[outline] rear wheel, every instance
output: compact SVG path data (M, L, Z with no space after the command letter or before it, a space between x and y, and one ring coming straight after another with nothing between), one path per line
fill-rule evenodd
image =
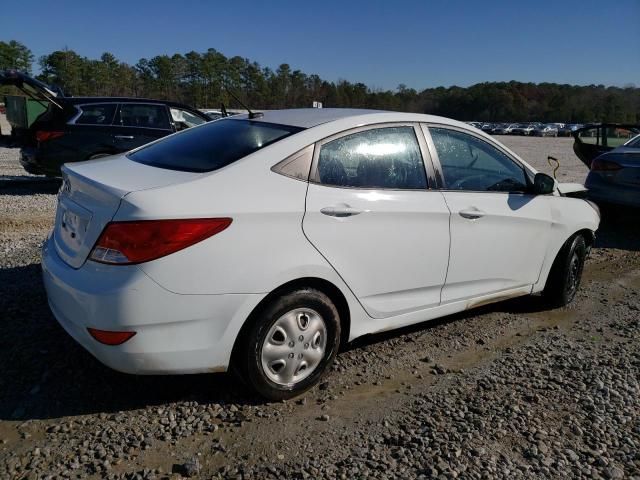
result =
M333 361L338 350L340 339L340 321L338 311L327 295L315 289L302 288L283 295L269 303L257 316L242 339L241 349L237 359L240 367L237 371L245 382L260 395L272 400L281 400L298 395L315 385Z
M580 235L578 235L569 239L562 248L555 260L546 283L543 296L551 306L558 307L566 305L574 299L580 285L586 254L586 246L584 238Z

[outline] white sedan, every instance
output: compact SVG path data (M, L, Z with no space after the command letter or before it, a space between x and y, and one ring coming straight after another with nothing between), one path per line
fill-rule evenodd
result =
M122 155L64 166L55 226L43 248L43 275L51 310L67 332L104 364L121 371L138 374L221 372L231 368L258 393L273 400L294 396L314 385L331 364L340 346L358 337L429 320L507 298L541 293L555 306L571 302L578 288L583 266L600 219L596 208L586 201L562 195L562 184L535 170L493 138L461 122L428 115L345 109L300 109L237 116L188 129Z

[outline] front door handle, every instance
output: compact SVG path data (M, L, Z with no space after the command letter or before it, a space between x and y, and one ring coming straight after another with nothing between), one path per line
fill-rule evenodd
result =
M474 220L483 217L486 213L480 210L475 207L470 207L459 211L459 215L463 217L464 218Z
M134 136L118 135L117 135L113 138L118 139L127 139L129 140L134 139Z
M322 214L326 215L340 218L353 216L362 213L362 211L354 208L346 204L337 204L339 205L330 206L322 208L320 211Z

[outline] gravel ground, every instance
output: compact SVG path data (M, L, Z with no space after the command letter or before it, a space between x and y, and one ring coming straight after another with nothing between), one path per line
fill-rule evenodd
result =
M0 478L334 478L640 478L640 237L637 227L639 212L606 210L597 244L587 264L582 289L571 307L548 312L536 298L516 299L433 322L360 340L340 354L325 382L297 400L267 404L249 394L228 375L135 377L113 372L97 362L64 333L49 312L40 279L39 248L52 223L58 183L29 178L17 165L17 150L0 147L0 357ZM587 170L573 156L570 140L503 137L504 143L545 172L547 152L562 160L561 181L582 181Z
M554 170L548 163L547 158L549 155L555 157L560 163L560 167L557 172L556 176L559 182L572 182L583 183L588 172L588 168L578 160L573 151L573 138L562 137L554 138L548 137L544 138L540 137L508 136L502 136L494 137L520 156L537 170L552 175Z

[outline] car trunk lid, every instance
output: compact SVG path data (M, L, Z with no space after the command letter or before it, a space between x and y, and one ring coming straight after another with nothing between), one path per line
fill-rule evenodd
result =
M577 157L590 169L592 161L599 156L616 148L629 139L640 133L640 125L630 125L620 124L604 123L602 124L590 125L577 129L572 132L574 139L573 150Z
M616 163L621 166L620 170L613 172L615 174L608 178L607 180L627 186L639 188L640 186L640 150L636 148L630 148L622 147L606 156L606 159Z
M195 173L170 171L133 162L124 155L120 155L99 160L69 164L62 167L63 183L58 196L58 204L53 237L56 250L62 259L73 268L80 268L86 260L90 252L102 231L118 210L122 198L131 192L155 188L191 180L202 175Z
M43 100L49 102L59 108L63 108L58 99L62 94L54 90L54 88L50 87L42 82L20 72L16 70L11 69L9 70L0 71L0 86L14 86L19 89L32 98L39 101Z

